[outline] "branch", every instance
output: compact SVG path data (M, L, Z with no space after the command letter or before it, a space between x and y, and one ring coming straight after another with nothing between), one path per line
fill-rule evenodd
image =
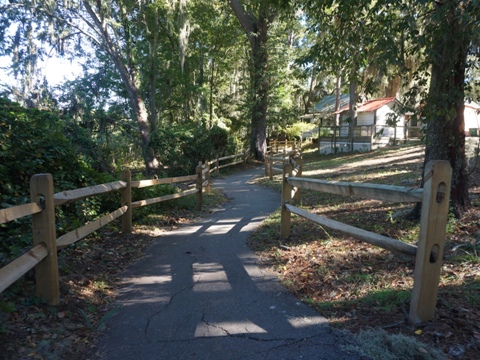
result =
M244 8L239 2L238 0L230 0L230 5L241 25L250 37L250 33L256 33L256 27L255 25L257 21L255 17L252 12L247 13Z
M77 25L70 21L51 12L44 8L40 7L34 7L23 4L14 6L15 5L7 5L0 7L0 11L4 11L2 10L15 7L22 7L25 9L30 10L34 9L35 11L39 11L65 24L77 30L82 34L89 38L95 43L101 47L101 42L93 35L89 33ZM81 18L87 25L95 31L95 28L78 13L76 11L75 14Z

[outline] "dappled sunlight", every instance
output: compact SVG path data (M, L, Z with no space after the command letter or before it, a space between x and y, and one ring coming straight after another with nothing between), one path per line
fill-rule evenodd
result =
M329 323L328 322L324 317L320 316L309 316L311 317L290 318L286 320L295 328L303 328L311 326L317 326L326 325Z
M197 325L194 336L198 338L199 337L208 337L227 336L243 334L263 334L267 333L267 331L254 323L250 321L246 320L239 321L223 322L217 322L207 323L203 322Z
M147 276L139 277L131 279L130 283L136 285L145 285L160 284L164 284L168 283L172 281L172 276L170 275L161 275L159 276Z
M194 263L192 267L193 269L193 279L194 285L192 290L195 292L219 292L233 290L230 284L226 273L224 270L222 265L218 263Z
M255 222L253 221L244 226L240 229L240 232L250 232L254 230L260 225L262 221L257 221Z
M368 160L347 164L337 167L326 169L318 169L303 171L303 176L314 176L325 175L334 173L339 175L350 172L360 171L363 167L365 171L369 171L380 166L391 166L393 171L397 165L403 166L415 164L423 165L423 159L421 155L413 155L407 154L406 156L398 158L392 157L385 157L373 160Z
M189 226L181 227L171 232L174 233L172 234L179 235L192 234L197 232L201 230L204 226L202 225L198 225L200 226Z
M209 226L200 236L216 235L227 234L231 229L235 227L236 223L232 224L214 225Z
M216 223L220 224L227 223L236 223L240 222L243 218L241 217L239 218L231 218L218 220Z
M333 161L332 157L321 157L318 162L314 162L304 167L303 176L317 176L335 173L341 174L359 170L363 168L366 170L370 170L374 167L385 166L402 166L416 164L423 165L424 147L422 146L416 146L403 149L397 149L390 151L383 151L378 154L374 153L352 155L347 153L349 163L345 163L329 168L314 168L315 166L319 167L323 163Z

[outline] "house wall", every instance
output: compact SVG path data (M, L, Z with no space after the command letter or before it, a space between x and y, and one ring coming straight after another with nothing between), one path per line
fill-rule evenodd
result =
M374 112L372 111L370 112L362 112L357 114L357 124L358 126L369 125L373 125L374 123Z
M476 113L477 110L473 108L466 106L465 107L464 111L465 129L466 133L468 134L470 129L476 129L480 128L480 115Z
M320 139L319 144L319 154L331 154L335 152L333 144L330 140L325 141L325 140ZM358 142L353 142L353 151L363 152L367 152L371 150L370 143ZM347 141L340 141L336 143L337 153L346 152L351 152L351 142Z
M377 132L383 130L383 136L394 137L395 129L391 127L386 126L389 114L394 112L393 108L394 102L385 105L378 109L377 108L376 121L376 125L381 127L377 127ZM405 117L401 114L399 120L397 124L397 138L403 138L403 128L405 124ZM383 124L386 127L382 127Z

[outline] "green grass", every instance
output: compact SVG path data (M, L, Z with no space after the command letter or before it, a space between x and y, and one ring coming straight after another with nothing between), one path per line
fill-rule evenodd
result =
M405 303L409 301L411 297L411 291L405 290L383 289L379 290L372 290L363 297L359 297L353 300L341 301L318 302L311 299L305 299L305 302L317 308L321 312L329 313L337 311L349 311L352 309L359 307L371 308L383 313L389 313L395 308L399 308L405 305Z

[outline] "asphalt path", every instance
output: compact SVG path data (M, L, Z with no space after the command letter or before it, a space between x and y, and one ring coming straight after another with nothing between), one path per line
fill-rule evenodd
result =
M246 246L246 239L263 220L280 206L280 195L273 191L253 184L252 179L261 174L262 168L256 168L214 181L214 187L222 190L230 200L220 208L215 210L209 218L161 235L145 250L145 255L123 275L124 286L121 291L116 313L107 320L107 329L98 344L100 358L105 359L294 359L361 359L358 355L344 351L342 346L350 341L345 335L332 329L325 318L312 309L300 302L283 288L275 275L258 266L258 258Z

